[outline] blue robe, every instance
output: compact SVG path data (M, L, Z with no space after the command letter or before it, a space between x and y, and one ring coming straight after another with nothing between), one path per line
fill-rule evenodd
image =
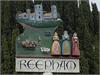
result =
M71 43L69 39L64 37L63 35L63 37L61 46L62 48L62 55L71 55Z

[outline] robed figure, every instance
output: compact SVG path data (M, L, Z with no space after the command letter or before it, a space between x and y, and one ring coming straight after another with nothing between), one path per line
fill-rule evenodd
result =
M79 47L79 43L78 38L76 33L74 33L72 39L72 55L75 56L79 56L80 54Z
M55 32L53 38L53 42L51 50L51 55L60 55L61 54L61 50L59 42L59 38L57 32Z
M62 55L71 55L71 44L68 33L67 31L64 31L64 35L62 35L62 46L61 44L62 50Z

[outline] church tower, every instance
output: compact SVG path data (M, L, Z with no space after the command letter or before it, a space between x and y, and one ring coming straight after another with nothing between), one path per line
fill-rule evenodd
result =
M51 9L52 18L55 18L56 20L57 16L57 9L55 5L53 5L52 4Z
M43 9L42 4L38 5L35 5L35 15L36 21L42 21L43 19Z

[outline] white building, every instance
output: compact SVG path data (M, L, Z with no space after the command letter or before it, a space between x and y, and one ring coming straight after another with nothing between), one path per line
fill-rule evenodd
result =
M30 16L29 20L35 20L35 13L31 13Z
M45 13L43 16L44 20L51 20L52 16L52 14L50 13Z
M52 5L51 7L51 11L52 12L43 14L43 9L42 4L39 4L34 6L35 10L34 14L33 12L32 14L30 9L28 9L27 8L26 13L24 13L18 14L18 18L21 19L22 18L23 19L27 19L35 21L41 21L45 20L45 21L49 20L56 19L58 18L57 9L55 5Z

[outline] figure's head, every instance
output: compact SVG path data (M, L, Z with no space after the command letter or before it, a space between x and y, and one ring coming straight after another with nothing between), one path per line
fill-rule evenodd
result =
M58 36L57 31L56 33L55 31L54 36Z
M68 35L68 32L66 31L64 31L64 35Z
M57 32L55 32L53 38L53 40L59 40L59 38Z
M64 36L65 38L69 38L68 32L66 31L64 31Z
M77 37L77 33L76 32L72 35L75 37Z

